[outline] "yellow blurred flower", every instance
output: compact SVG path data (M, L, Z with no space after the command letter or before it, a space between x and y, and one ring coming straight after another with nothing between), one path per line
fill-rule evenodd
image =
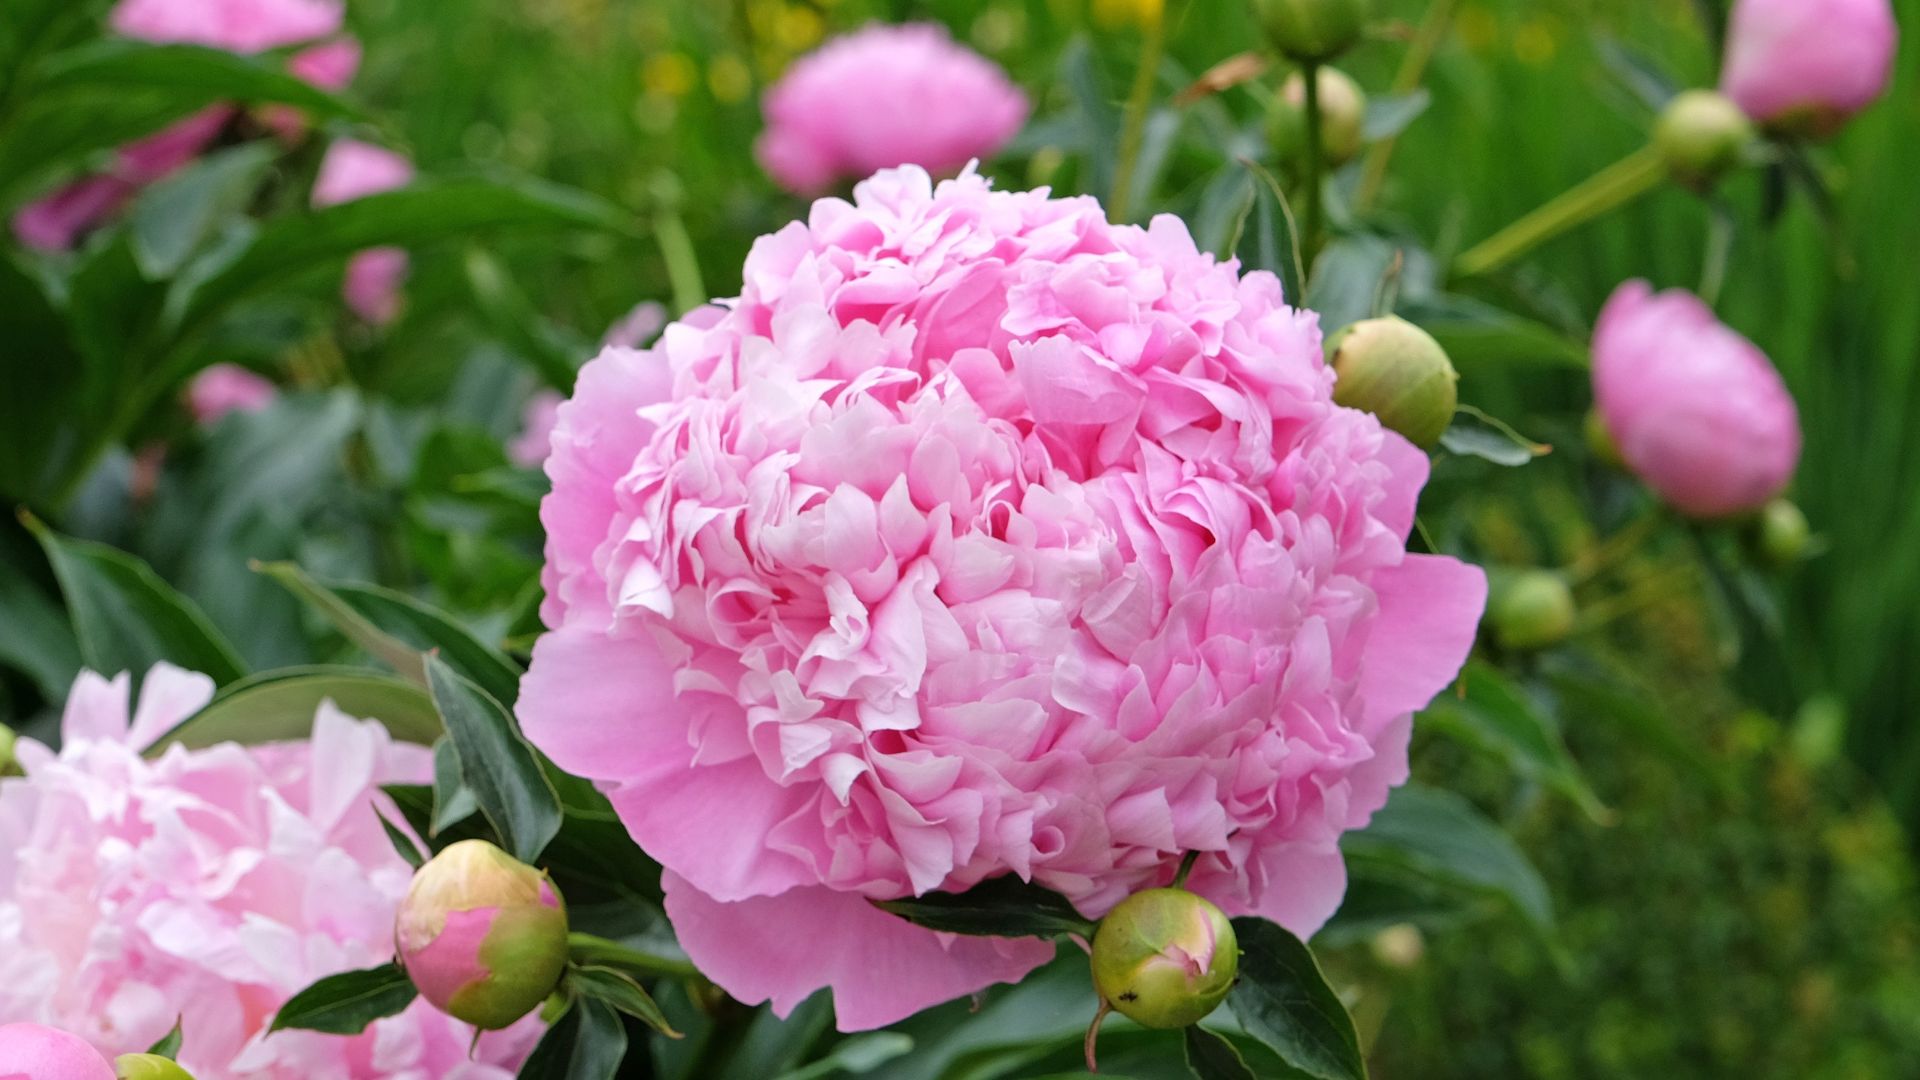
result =
M1093 0L1093 13L1095 20L1103 26L1116 27L1131 24L1146 25L1161 18L1164 13L1164 0Z
M642 83L648 95L670 98L680 98L690 92L696 83L698 73L693 61L681 52L654 53L645 60L642 70Z
M715 100L724 104L737 104L743 101L750 95L752 87L752 76L748 65L739 55L731 53L723 53L713 58L708 71L709 88Z

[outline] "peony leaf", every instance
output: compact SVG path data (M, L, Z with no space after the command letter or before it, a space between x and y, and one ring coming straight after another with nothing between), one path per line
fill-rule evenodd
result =
M1451 425L1441 437L1439 445L1454 455L1477 457L1502 466L1515 467L1526 465L1536 458L1551 452L1552 446L1528 440L1509 425L1471 406L1460 405Z
M1279 1055L1287 1065L1318 1080L1363 1080L1368 1075L1353 1023L1339 997L1328 984L1310 948L1281 926L1258 917L1242 917L1231 920L1241 948L1240 978L1228 1000L1246 1033Z
M110 89L119 92L164 91L196 105L220 101L295 105L321 116L361 116L358 107L285 71L271 59L197 45L148 43L113 37L61 52L40 69L34 83L36 99L72 90Z
M1195 1080L1257 1080L1256 1075L1235 1046L1227 1039L1196 1024L1183 1029L1185 1056L1188 1067Z
M898 1032L878 1031L855 1035L836 1043L828 1054L812 1062L780 1075L776 1080L817 1080L844 1072L857 1075L867 1073L912 1051L915 1045L913 1037Z
M279 151L273 142L258 142L209 155L142 191L130 214L131 250L142 273L151 281L170 277L202 246L223 218L242 211L256 192Z
M628 1040L618 1012L608 1005L594 998L578 998L549 1029L518 1072L518 1080L613 1080L626 1053Z
M348 667L312 666L280 669L248 677L222 690L208 705L167 732L145 751L150 757L175 744L197 749L228 741L252 745L309 738L316 709L328 700L347 715L380 722L396 740L429 746L442 730L431 700L421 689L384 675Z
M390 822L385 813L376 808L375 812L390 843L397 854L414 869L418 870L424 865L426 858L412 839L402 830Z
M401 966L395 961L374 968L344 972L326 977L294 995L276 1014L268 1030L305 1029L340 1035L358 1035L374 1020L398 1014L407 1008L417 996L417 991Z
M432 816L429 835L435 836L457 825L478 811L478 805L471 791L463 785L458 749L450 738L443 737L434 745L434 770Z
M1060 895L1010 874L985 881L960 894L932 892L919 896L887 901L874 901L875 906L927 928L943 932L1000 937L1051 937L1063 934L1091 935L1095 926Z
M505 707L434 654L426 657L426 671L431 694L457 750L465 782L507 849L523 862L534 863L561 826L562 812L558 797L533 748L526 742Z
M1601 824L1611 820L1612 814L1594 792L1561 737L1559 726L1534 698L1497 669L1481 661L1473 661L1463 671L1464 699L1443 693L1420 717L1419 723L1430 730L1437 729L1497 757L1522 774L1550 786L1574 802L1591 820Z
M572 969L569 976L573 989L584 998L599 1001L622 1013L634 1017L665 1036L676 1039L683 1037L671 1024L652 997L630 976L612 968L596 966L580 966Z
M182 1019L177 1015L175 1023L169 1032L149 1048L146 1053L172 1060L176 1058L180 1050L183 1038Z
M1464 799L1451 793L1409 784L1395 791L1365 829L1346 834L1340 845L1351 867L1364 867L1369 876L1424 885L1438 885L1452 892L1499 898L1511 905L1545 938L1555 930L1552 902L1544 880L1509 836Z

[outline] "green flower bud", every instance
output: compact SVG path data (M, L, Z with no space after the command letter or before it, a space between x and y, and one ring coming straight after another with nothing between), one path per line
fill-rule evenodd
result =
M172 1060L155 1054L131 1053L119 1056L115 1062L115 1080L193 1080L192 1076Z
M396 944L403 966L423 997L448 1014L482 1029L503 1029L540 1006L559 982L569 958L568 921L561 900L544 873L518 861L494 845L481 840L465 840L449 846L418 870L396 916Z
M1097 991L1114 1010L1149 1028L1179 1028L1195 1023L1213 1011L1228 994L1237 976L1239 950L1235 933L1227 917L1213 903L1183 889L1163 888L1136 892L1112 909L1100 922L1092 942L1092 974Z
M1321 121L1321 146L1324 159L1334 168L1354 159L1364 145L1365 93L1353 79L1335 68L1321 67L1317 78ZM1290 164L1303 160L1306 148L1305 83L1302 73L1296 71L1287 80L1273 103L1269 119L1269 137L1281 160Z
M1625 464L1617 445L1598 410L1588 410L1583 423L1584 436L1589 451L1597 461L1616 470L1624 470Z
M1803 512L1792 502L1783 498L1776 498L1765 505L1758 514L1755 530L1755 544L1762 559L1770 566L1781 567L1791 565L1804 557L1811 538L1810 526Z
M1358 41L1370 15L1371 0L1255 0L1256 15L1270 42L1283 55L1303 63L1319 62L1338 56Z
M1383 424L1424 449L1436 444L1451 422L1457 406L1457 374L1442 346L1423 330L1397 317L1389 316L1359 321L1338 332L1327 344L1337 377L1333 395L1337 404L1373 413Z
M1425 945L1424 936L1418 927L1410 923L1400 923L1385 927L1376 933L1371 942L1371 950L1377 962L1386 967L1398 970L1409 970L1418 966L1424 956Z
M1557 644L1570 634L1575 620L1575 604L1570 588L1558 574L1541 570L1524 570L1500 576L1493 583L1493 592L1488 611L1495 638L1502 647L1513 650L1534 650Z
M1754 127L1743 111L1726 96L1712 90L1695 89L1682 92L1671 100L1654 123L1653 143L1675 181L1697 190L1706 190L1741 163L1744 153L1755 137Z
M4 724L0 724L0 776L15 775L20 773L15 756L16 734Z

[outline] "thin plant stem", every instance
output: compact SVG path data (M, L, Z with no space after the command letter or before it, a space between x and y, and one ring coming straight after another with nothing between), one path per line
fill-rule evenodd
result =
M1709 208L1708 227L1702 273L1697 295L1710 307L1716 306L1724 285L1735 238L1734 219L1724 206L1716 204Z
M653 223L655 236L667 269L676 313L682 315L707 302L709 295L705 290L694 245L678 213L671 210L662 210L655 215Z
M1455 267L1458 277L1474 277L1491 273L1551 239L1626 204L1657 187L1667 174L1658 152L1649 145L1638 150L1553 199L1460 256Z
M1113 186L1109 201L1109 211L1115 221L1130 221L1138 161L1144 139L1144 131L1165 47L1165 14L1162 5L1153 5L1143 26L1139 64L1126 107Z
M1186 853L1181 862L1170 887L1177 889L1183 889L1200 853L1197 849Z
M1391 92L1399 96L1410 93L1419 87L1434 56L1450 25L1457 0L1432 0L1411 44L1391 85ZM1363 173L1355 198L1355 209L1361 213L1370 208L1380 194L1398 138L1397 134L1376 142L1369 150L1363 164Z
M1088 1073L1097 1073L1096 1047L1098 1034L1102 1021L1112 1010L1111 1005L1102 997L1097 1011L1088 1028L1084 1038L1083 1050Z
M1306 163L1304 173L1303 247L1305 271L1310 273L1320 247L1323 224L1324 149L1322 143L1322 123L1318 77L1321 66L1317 63L1307 63L1302 69L1304 92ZM1301 284L1304 295L1306 282L1304 273Z

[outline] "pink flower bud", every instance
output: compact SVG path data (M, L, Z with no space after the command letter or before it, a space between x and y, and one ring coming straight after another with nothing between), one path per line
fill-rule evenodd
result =
M113 1071L104 1057L84 1040L60 1030L31 1023L18 1023L0 1026L0 1080L115 1080Z
M203 370L189 383L186 395L188 407L200 425L210 426L232 412L253 412L263 410L271 404L277 393L274 383L257 373L235 364L224 363L211 366Z
M1779 492L1792 476L1800 455L1801 435L1794 401L1763 352L1717 320L1702 301L1679 289L1655 295L1644 281L1622 284L1600 314L1593 342L1593 381L1597 409L1627 468L1678 510L1695 517L1720 517L1758 508Z
M1117 905L1101 920L1092 943L1092 967L1095 986L1111 1008L1149 1028L1176 1028L1195 1023L1213 1011L1227 995L1236 979L1239 952L1234 928L1221 910L1205 899L1182 889L1166 888L1138 892Z
M343 138L329 145L312 189L312 201L316 207L330 206L401 188L412 182L416 171L408 159L383 147ZM410 260L403 248L381 247L357 253L348 264L342 295L351 309L363 320L378 327L391 322L400 313L401 287L407 275Z
M1721 87L1747 114L1768 127L1816 137L1829 137L1849 118L1876 100L1887 86L1898 34L1889 0L1737 0L1730 17Z
M558 983L568 959L568 926L563 904L545 874L512 858L496 846L481 840L464 840L445 849L417 872L396 918L396 944L404 967L424 998L450 1015L484 1029L503 1029L538 1007Z

